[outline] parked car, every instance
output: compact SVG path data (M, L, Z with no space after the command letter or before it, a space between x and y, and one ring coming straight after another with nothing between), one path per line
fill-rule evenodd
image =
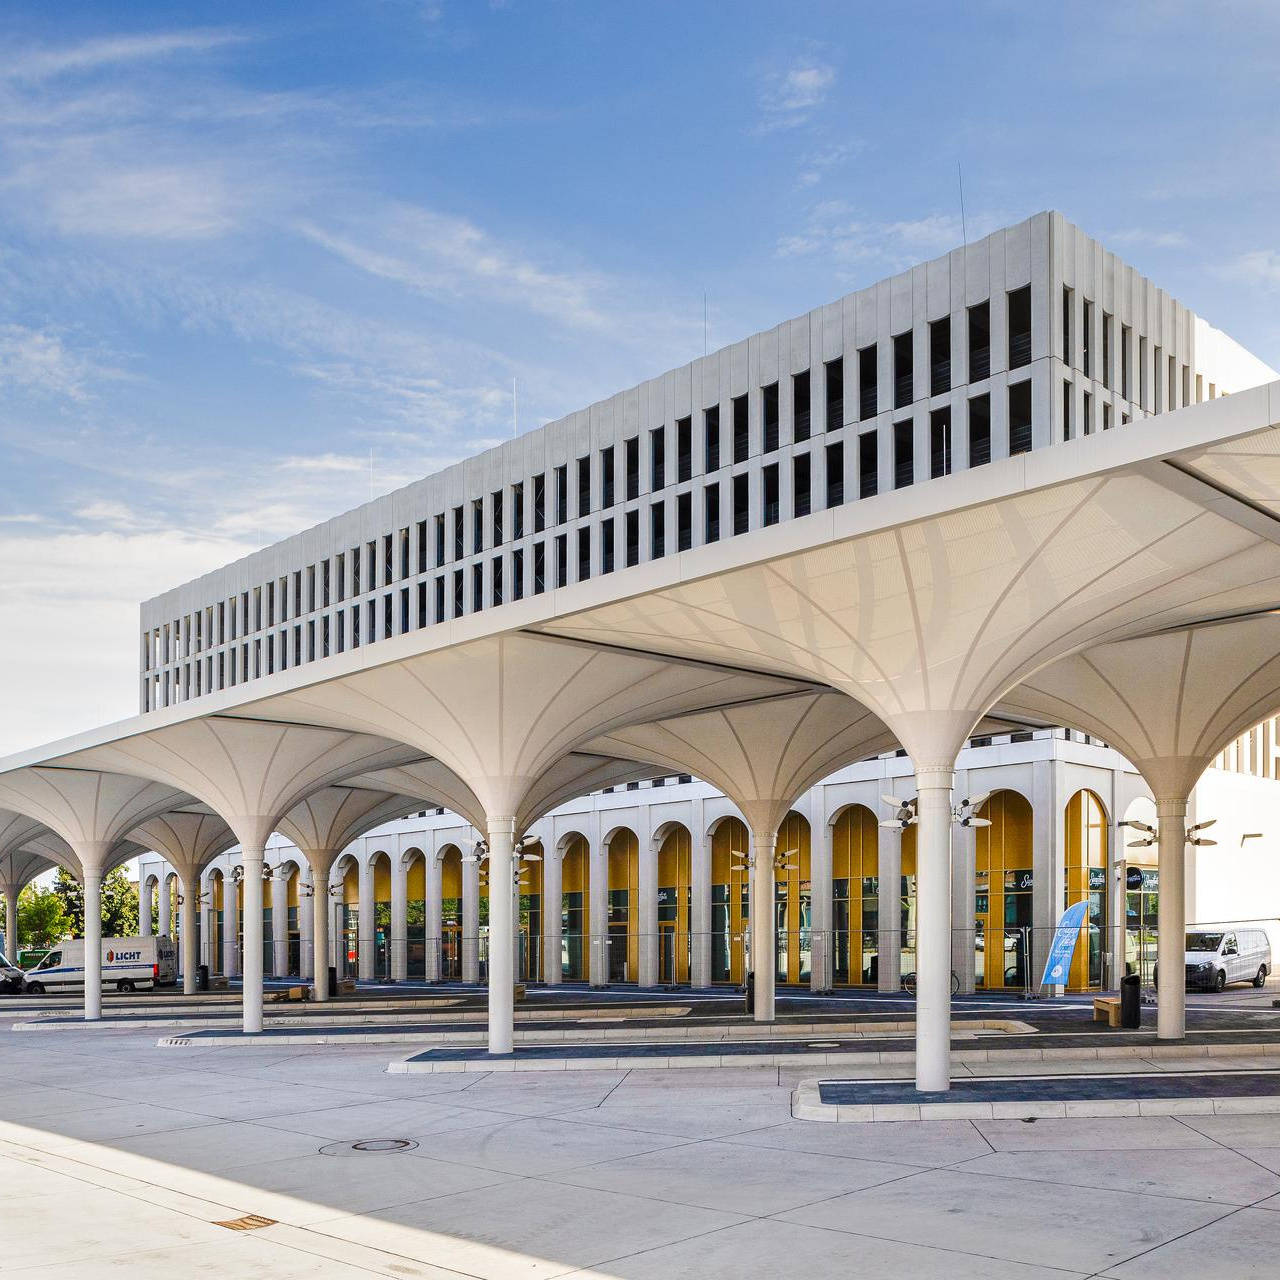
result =
M1199 927L1186 931L1185 983L1188 988L1222 991L1228 983L1250 981L1254 987L1261 988L1272 969L1270 942L1265 931L1258 928L1240 928L1236 929ZM1158 968L1154 976L1158 983Z
M102 985L122 991L172 984L176 977L176 951L169 936L154 936L101 939ZM36 967L25 973L25 990L33 994L55 991L83 990L85 978L85 943L83 939L70 939L60 943L46 954Z
M24 982L24 973L20 968L9 962L4 953L0 951L0 992L12 993L22 991Z

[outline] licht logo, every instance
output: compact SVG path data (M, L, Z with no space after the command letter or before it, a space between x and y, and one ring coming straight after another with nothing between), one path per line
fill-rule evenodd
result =
M106 957L108 964L112 963L114 960L114 955L113 951L109 950Z

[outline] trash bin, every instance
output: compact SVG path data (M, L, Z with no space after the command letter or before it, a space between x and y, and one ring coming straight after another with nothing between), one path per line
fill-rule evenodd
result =
M1124 1029L1136 1030L1141 1026L1141 1007L1140 978L1138 974L1127 974L1120 981L1120 1026Z
M744 1010L747 1015L753 1015L754 1011L754 971L747 973L744 984Z
M196 990L202 992L207 992L210 988L210 972L208 964L202 964L197 967Z
M337 993L338 977L338 972L336 966L328 966L328 991L331 998Z

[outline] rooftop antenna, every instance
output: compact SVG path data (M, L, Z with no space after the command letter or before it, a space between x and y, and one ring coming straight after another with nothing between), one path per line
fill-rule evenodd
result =
M709 333L708 320L708 295L704 290L704 357L708 354L709 346L708 331Z
M964 200L962 168L958 160L957 166L961 219L962 221L962 237L964 245L967 249L967 231Z
M374 451L372 447L370 448L369 469L369 490L370 502L374 497Z
M512 417L513 438L518 435L518 412L517 389L517 380L513 377L512 395L513 395L512 407L513 419Z

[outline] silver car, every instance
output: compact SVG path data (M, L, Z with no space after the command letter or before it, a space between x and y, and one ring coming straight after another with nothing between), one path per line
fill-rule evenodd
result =
M1257 928L1198 928L1187 931L1185 964L1186 986L1221 992L1228 983L1248 981L1258 988L1262 987L1271 969L1271 951L1267 932Z

